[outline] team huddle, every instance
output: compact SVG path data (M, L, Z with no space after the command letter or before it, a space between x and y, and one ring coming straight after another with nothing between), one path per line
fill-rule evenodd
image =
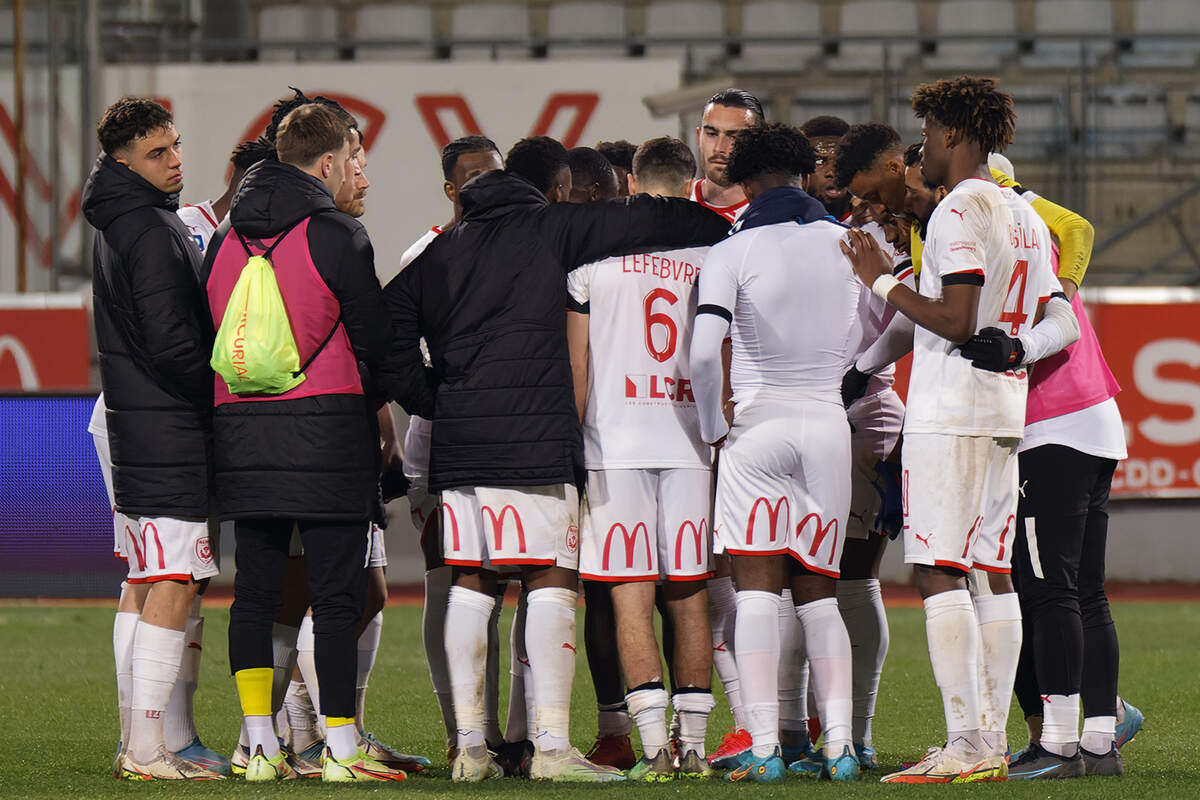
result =
M83 211L95 230L95 313L103 389L90 425L114 509L115 554L129 562L113 632L121 729L114 776L134 780L401 780L431 763L382 743L365 727L365 694L381 635L386 595L383 503L406 494L426 563L423 641L455 782L511 777L587 782L725 777L732 781L779 782L790 772L843 782L880 769L871 727L889 635L878 575L886 543L899 537L924 603L929 655L945 711L944 744L881 778L886 783L944 783L1122 774L1118 749L1141 729L1142 713L1117 696L1118 643L1103 586L1108 487L1126 446L1112 378L1077 293L1091 253L1089 223L1020 186L1003 155L1016 127L1012 99L988 79L965 76L920 86L911 98L925 138L908 147L890 126L818 116L799 127L769 122L753 94L728 88L705 104L693 149L672 137L568 149L548 136L521 139L506 154L482 135L452 140L440 155L452 217L403 252L398 275L381 288L366 228L366 155L357 121L334 101L301 95L281 101L261 138L236 147L227 192L217 200L180 208L181 143L169 111L148 99L126 98L109 108L97 131L103 151L83 193ZM241 740L229 760L202 745L191 718L203 628L199 597L216 570L217 521L233 521L237 568L229 634L231 666L243 712ZM586 755L569 740L579 582L586 598L584 645L596 692L599 731ZM498 707L499 613L510 582L521 589L511 632L510 704L502 730ZM734 730L706 752L714 670L734 717ZM1011 754L1005 728L1014 691L1030 728L1029 746ZM895 362L913 354L906 400L894 390ZM395 430L389 400L411 415L406 433Z

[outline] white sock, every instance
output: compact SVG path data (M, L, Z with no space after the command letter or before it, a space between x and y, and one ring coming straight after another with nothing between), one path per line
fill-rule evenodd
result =
M527 695L532 696L532 684L527 686L525 678L528 667L528 659L525 649L525 619L526 597L523 592L519 598L510 631L510 689L508 710L506 721L505 740L509 742L520 742L532 738L529 728L533 720L528 714Z
M503 589L495 598L495 603L488 622L487 655L485 679L484 710L484 730L486 742L496 744L503 741L503 735L500 729L498 719L499 673L499 647L500 643L498 625L503 605ZM501 582L500 586L505 587L507 583Z
M852 665L850 641L835 598L830 597L816 600L797 607L795 612L802 625L812 684L823 731L825 755L830 758L839 757L845 747L852 745L851 730L852 708Z
M990 755L1003 755L1007 750L1006 728L1022 642L1021 612L1017 593L1012 592L998 595L977 596L974 600L979 627L979 654L981 713L981 733Z
M706 755L705 744L709 716L716 704L711 691L679 691L671 698L679 725L679 735L681 755L686 755L688 751L693 751L702 758Z
M364 715L365 695L369 680L375 661L380 642L382 623L382 610L368 621L357 642L356 703L356 726L360 732L365 732L364 721Z
M197 737L194 721L193 706L201 660L203 633L203 618L192 616L186 622L181 660L178 676L173 686L163 719L164 742L169 751L177 752L189 746Z
M132 659L135 634L140 615L132 612L117 612L114 619L113 634L113 646L120 728L120 740L123 748L128 746L131 714L132 690Z
M249 750L249 735L247 731L244 716L240 728L238 745Z
M326 727L326 743L333 756L338 759L344 759L353 756L358 750L359 735L356 725L352 723Z
M643 752L646 758L652 759L668 745L666 710L668 703L668 695L661 683L643 685L647 688L637 688L625 696L630 715L636 723L642 744Z
M495 602L493 596L459 586L451 586L446 613L446 629L454 633L445 635L447 664L456 720L457 744L460 750L484 745L483 707L486 660L487 624Z
M868 746L872 744L872 725L879 683L890 640L887 618L878 579L844 579L837 582L836 589L839 611L843 619L851 643L853 708L852 735L854 743Z
M1039 743L1047 751L1063 757L1072 757L1077 753L1080 742L1078 737L1080 710L1080 695L1076 693L1071 695L1042 695L1043 707L1043 720L1042 731Z
M778 663L780 652L778 616L779 596L770 592L747 590L736 592L737 604L735 630L735 653L738 675L746 681L741 685L743 705L748 731L752 737L754 756L761 758L769 756L779 743Z
M619 704L607 705L598 705L597 724L597 732L599 737L616 736L627 736L632 732L633 720L630 707L624 702Z
M316 712L310 699L306 685L301 681L291 681L285 695L284 710L287 715L290 734L290 742L293 752L302 752L321 740L317 727Z
M319 682L315 662L315 638L312 616L306 616L302 621L297 638L297 647L296 666L299 670L306 687L309 700L312 705L316 720L318 736L323 739L325 734L325 720L321 712Z
M453 745L456 740L456 727L446 658L445 635L446 612L453 568L447 566L425 571L424 584L425 592L422 621L423 642L431 680L445 726L447 745Z
M272 691L272 709L277 711L281 708L284 697L293 675L297 657L297 644L300 628L273 622L271 632L273 660Z
M246 715L243 720L249 740L249 747L251 756L257 754L257 749L261 746L263 755L271 759L279 754L279 744L271 715Z
M163 715L180 668L185 637L184 632L147 624L144 620L139 620L134 637L131 663L132 667L131 715L129 749L135 758L141 761L149 761L158 747L164 744Z
M780 597L778 621L780 633L780 653L778 671L779 726L781 733L781 742L793 739L798 732L806 729L806 718L799 675L805 664L805 654L803 633L793 604L790 590L785 589Z
M947 749L966 756L975 756L981 750L980 723L980 701L978 663L979 639L978 624L969 591L962 589L936 594L924 600L928 646L934 677L942 696L947 732Z
M576 658L576 622L577 592L563 588L549 587L530 591L527 598L526 647L531 669L536 711L534 747L540 752L559 752L570 747L569 738L570 705Z
M710 605L709 609L713 646L713 661L717 676L722 685L733 716L735 729L745 729L746 724L734 651L734 640L736 612L736 594L730 576L708 579L707 586Z
M1106 755L1110 752L1115 741L1116 716L1096 716L1094 717L1086 717L1084 721L1080 747L1095 755Z

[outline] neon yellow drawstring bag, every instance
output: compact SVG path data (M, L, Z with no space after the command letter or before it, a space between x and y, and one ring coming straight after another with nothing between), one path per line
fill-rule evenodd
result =
M290 228L280 234L262 255L253 254L243 237L234 231L248 256L233 289L216 335L210 365L224 379L231 394L283 394L305 381L304 371L329 340L340 322L340 315L329 335L302 366L295 338L270 257L273 250L291 232Z

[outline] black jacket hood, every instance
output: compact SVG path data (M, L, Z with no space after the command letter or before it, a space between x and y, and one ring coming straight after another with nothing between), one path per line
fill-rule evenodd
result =
M498 170L481 174L467 183L459 196L463 211L462 220L467 221L494 219L518 209L527 209L550 205L544 195L526 179Z
M107 154L100 153L82 191L81 206L86 219L96 229L102 231L108 228L115 219L131 211L145 207L161 208L173 212L179 208L179 193L168 194L159 190L139 175Z
M274 236L300 220L319 212L336 210L333 195L321 181L293 166L272 160L260 162L249 169L241 182L231 204L230 223L243 236L262 238Z

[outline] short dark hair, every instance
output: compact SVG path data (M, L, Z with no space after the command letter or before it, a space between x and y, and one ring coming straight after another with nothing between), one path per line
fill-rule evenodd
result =
M351 139L351 129L336 112L322 104L311 103L300 106L287 114L279 125L275 144L278 158L281 162L298 166L308 166L325 153L338 150Z
M696 162L692 152L688 145L679 139L671 137L658 137L647 141L637 148L632 160L632 172L637 180L662 185L676 185L685 183L696 175Z
M765 122L765 113L761 102L754 94L739 88L732 87L720 91L713 95L704 106L717 105L726 107L747 109L753 112L759 123Z
M997 89L995 79L962 75L957 78L920 85L911 96L913 110L918 118L932 120L946 128L957 131L978 145L984 153L1001 152L1011 143L1014 134L1016 116L1011 95Z
M614 168L604 156L595 149L588 147L576 147L568 150L568 160L571 168L573 187L580 188L605 184L611 175L614 186L617 180Z
M464 155L485 152L494 152L500 155L498 147L493 140L481 135L470 135L450 141L441 151L441 162L444 178L448 181L452 180L453 172L460 158Z
M816 153L811 143L799 129L784 123L770 123L745 129L738 132L728 159L726 171L728 179L733 183L741 183L769 174L781 174L791 176L802 176L812 174L816 167Z
M261 136L257 139L240 143L234 148L230 161L236 169L244 171L261 161L268 160L276 160L275 144Z
M835 160L835 185L846 188L858 173L869 169L880 155L889 150L903 146L900 134L888 124L876 122L869 122L851 126L840 140Z
M809 119L800 126L800 130L809 138L839 138L846 134L850 127L849 123L839 117L828 115L821 115Z
M294 97L281 99L273 105L272 117L263 134L271 143L276 141L278 129L286 116L300 106L313 103L325 106L334 111L348 128L352 128L357 131L361 142L361 130L355 117L336 101L320 95L312 98L307 97L302 91L293 87L289 87L294 93Z
M523 178L531 183L541 192L545 193L553 187L555 176L561 168L570 166L567 150L559 141L547 136L533 136L518 141L509 151L505 159L505 172Z
M904 156L904 163L905 167L909 167L920 166L922 159L922 143L918 142L910 145L905 149Z
M604 141L597 143L595 149L603 155L614 168L622 168L631 172L637 146L626 140L618 140L616 141Z
M111 155L127 147L135 140L173 124L173 115L168 109L151 99L132 96L126 96L109 106L98 125L96 130L99 143L105 153Z

